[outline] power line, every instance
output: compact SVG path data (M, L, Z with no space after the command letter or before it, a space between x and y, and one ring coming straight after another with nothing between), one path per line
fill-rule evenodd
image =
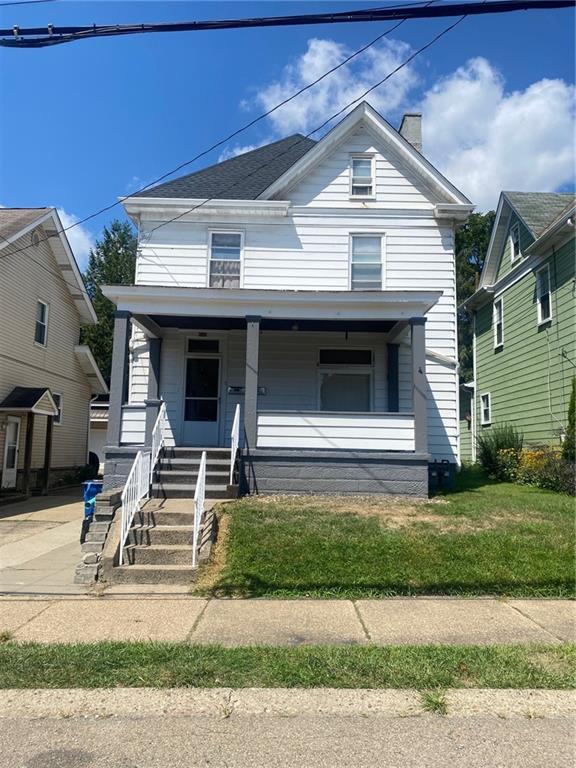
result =
M41 4L53 2L57 2L59 0L16 0L13 2L4 2L0 3L0 7L16 6L37 4Z
M410 5L382 8L285 16L176 22L77 26L60 26L51 25L47 27L0 29L0 35L7 39L0 40L0 45L7 47L34 48L51 46L73 41L99 37L123 36L137 34L205 31L270 27L278 27L344 23L362 23L378 21L395 21L401 19L425 19L454 16L505 13L523 10L543 9L547 10L574 7L576 0L493 0L489 2L470 2L450 3L438 3L433 6L417 7Z
M151 187L155 186L166 178L175 174L223 145L263 120L294 99L317 84L364 52L405 23L403 19L351 54L313 81L304 86L274 106L220 140L216 142L190 159L171 169L123 198L125 200L136 197ZM120 205L120 201L115 201L86 216L41 240L45 240L68 231ZM429 0L429 5L438 0ZM27 246L19 250L25 250Z

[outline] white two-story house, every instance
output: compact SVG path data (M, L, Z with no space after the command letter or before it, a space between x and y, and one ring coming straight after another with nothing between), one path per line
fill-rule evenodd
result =
M430 460L458 461L458 397L454 233L474 207L421 153L421 117L406 114L398 132L367 103L361 104L318 142L297 134L124 199L124 207L138 229L139 241L135 286L105 286L104 293L117 305L105 480L107 488L121 486L137 451L148 444L161 402L166 404L165 444L176 448L199 447L229 451L234 420L239 418L242 473L245 490L261 492L301 492L427 494ZM194 493L183 466L175 489L186 495Z

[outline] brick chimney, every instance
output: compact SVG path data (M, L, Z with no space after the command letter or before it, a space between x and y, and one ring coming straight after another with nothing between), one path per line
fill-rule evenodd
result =
M403 117L399 130L399 133L420 152L422 151L422 117L421 113L405 113Z

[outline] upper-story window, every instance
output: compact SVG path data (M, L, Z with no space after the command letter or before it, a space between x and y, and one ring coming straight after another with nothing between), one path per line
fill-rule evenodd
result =
M382 290L382 259L383 235L358 234L351 236L351 290Z
M503 329L503 299L501 298L494 301L493 308L493 319L494 341L494 348L498 349L502 347L504 342Z
M237 232L210 232L210 253L209 286L219 288L239 288L240 280L242 245L242 234Z
M46 346L47 340L48 314L48 304L42 301L38 301L36 311L35 333L34 337L35 343L41 346Z
M551 320L552 314L551 290L549 265L547 265L536 272L537 295L538 317L538 324L545 323Z
M351 156L350 167L350 198L373 198L375 193L374 164L374 156L370 155Z
M514 261L521 256L520 239L520 227L518 222L511 227L510 232L510 240L511 260Z

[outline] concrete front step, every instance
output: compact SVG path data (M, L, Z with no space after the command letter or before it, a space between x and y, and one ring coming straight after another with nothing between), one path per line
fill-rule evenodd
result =
M159 565L179 565L184 566L192 564L192 543L183 545L151 545L137 546L131 545L124 548L124 561L126 564Z
M190 483L161 483L155 482L152 487L153 496L156 498L188 498L193 499L195 490L195 485ZM214 485L212 484L205 486L205 496L212 499L231 498L236 498L238 494L238 490L237 486L230 486L223 484Z
M231 453L230 449L220 448L207 448L185 447L168 447L163 449L162 459L195 459L200 460L203 452L205 451L207 455L207 462L213 460L226 460L230 461L230 457Z
M189 526L193 524L194 510L194 504L193 499L189 498L189 511L179 510L151 509L144 508L140 514L139 518L135 520L134 527L145 526Z
M190 584L195 580L198 570L190 565L153 565L136 564L132 565L125 565L114 568L114 583L123 584Z
M183 525L159 525L141 526L130 529L128 537L128 544L137 545L190 545L193 539L193 524L185 524Z
M181 484L186 484L191 483L195 485L198 477L198 473L190 470L162 470L156 473L156 479L158 483ZM215 471L207 470L206 475L206 484L209 486L221 485L226 486L229 480L229 471Z
M182 471L188 471L197 473L201 460L200 458L189 459L177 457L178 458L162 458L159 463L158 467L159 471L171 470ZM229 470L230 464L230 457L223 459L217 459L211 458L207 459L207 471L224 471Z

